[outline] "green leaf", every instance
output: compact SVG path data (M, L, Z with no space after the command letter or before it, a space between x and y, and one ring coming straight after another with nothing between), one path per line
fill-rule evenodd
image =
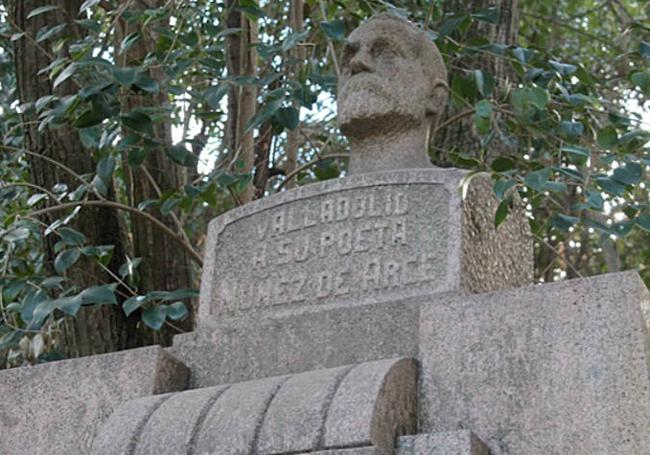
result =
M40 43L40 42L44 41L53 37L65 29L68 24L64 23L49 27L47 26L40 29L37 33L36 38L36 42Z
M139 72L136 76L133 84L142 90L149 93L157 93L161 90L158 82L151 78L147 73L143 72Z
M580 122L570 121L562 121L560 126L562 134L566 137L574 139L580 137L583 133L584 129L584 125Z
M346 33L345 26L345 22L342 20L335 20L327 22L320 22L320 26L323 31L328 37L334 41L340 41L344 39Z
M69 65L58 75L53 83L53 88L57 87L70 78L76 72L78 65L74 62Z
M267 120L271 118L274 114L281 106L281 100L276 100L263 106L249 121L245 127L244 133L246 133L257 127Z
M478 89L480 94L484 97L490 97L496 85L496 81L491 74L478 69L474 71L474 78Z
M560 75L565 76L569 75L575 72L576 72L577 68L575 65L567 64L551 60L550 59L549 63Z
M139 32L135 32L126 36L122 41L120 45L120 53L123 53L128 50L136 43L141 39L141 35Z
M43 14L47 12L59 9L59 7L55 5L48 5L40 7L34 9L27 15L27 19L30 19L41 14Z
M551 100L549 92L539 87L526 87L513 90L512 95L512 103L516 110L522 113L528 111L531 106L541 110L545 108Z
M37 204L42 200L46 198L47 198L47 194L43 193L38 193L31 196L30 196L27 202L28 207L31 207Z
M55 307L60 310L67 314L72 316L76 315L78 311L83 303L80 293L76 295L63 297L62 297L52 301Z
M173 197L169 197L171 198L166 199L161 206L160 209L161 214L166 216L167 215L175 208L179 206L182 201L182 199Z
M496 211L495 216L495 229L499 227L505 220L509 212L512 201L512 197L508 197L508 198L501 201Z
M129 128L133 130L144 134L151 135L153 134L153 126L152 119L146 114L140 111L135 110L133 111L121 116L121 120L124 125Z
M478 102L475 106L475 124L479 133L484 134L490 131L491 123L491 118L493 107L489 100L483 99Z
M162 299L167 301L174 300L179 300L189 298L198 297L199 293L196 289L186 288L181 288L168 293L168 295Z
M29 238L30 234L29 228L21 227L8 232L8 233L4 234L2 238L6 241L11 243L20 241Z
M180 320L185 318L189 313L186 306L183 302L177 301L167 306L166 313L168 318L174 320Z
M216 110L220 109L220 103L223 98L229 91L229 86L226 84L221 84L217 86L212 86L208 88L204 94L204 99L205 101L211 109Z
M266 15L264 13L260 8L257 3L253 0L239 0L239 10L243 12L251 20L255 20Z
M635 218L634 222L643 229L650 232L650 215L643 215Z
M556 214L551 220L551 224L557 228L563 231L567 231L579 221L579 218L571 216L560 214Z
M87 0L80 6L79 13L81 13L99 4L101 0Z
M130 166L135 167L141 165L144 161L146 157L147 153L145 149L137 147L139 148L134 148L128 151L127 161Z
M614 147L618 144L618 136L616 128L612 125L608 125L608 126L598 131L597 142L600 147L604 149L610 149Z
M103 158L98 162L97 167L97 175L107 184L111 181L112 175L114 171L116 166L116 162L113 156L109 155Z
M535 53L534 51L529 49L518 47L513 50L513 54L522 64L526 64L534 57Z
M175 145L165 149L165 153L171 160L180 165L186 167L192 167L196 165L197 159L195 155L191 152L181 145Z
M136 296L128 298L122 305L122 309L127 317L131 315L134 311L141 307L143 304L147 302L147 298L144 296Z
M625 186L622 184L608 177L603 177L601 176L594 179L599 186L605 191L613 195L618 196L622 196L625 192Z
M453 17L444 22L441 27L439 33L439 37L444 37L452 33L467 21L469 17L465 15Z
M115 291L117 287L117 283L112 283L110 284L102 285L88 288L81 292L80 295L82 300L82 304L86 305L95 304L117 304L117 300L115 295Z
M508 171L514 169L514 163L511 159L504 157L497 157L491 164L491 169L495 172L503 172Z
M524 182L527 186L535 190L540 192L544 191L547 182L551 174L551 168L543 168L543 169L536 171L531 172L525 177Z
M131 67L117 67L117 66L112 69L112 73L113 77L120 85L125 86L131 86L135 81L137 68Z
M636 163L630 162L623 166L616 168L613 173L612 179L623 184L628 185L633 185L638 183L642 180L644 172L642 166Z
M515 186L517 182L514 180L500 180L494 183L493 190L496 196L499 200L503 200L507 194L509 190Z
M83 112L75 119L73 124L76 128L83 129L92 127L102 123L107 117L106 113L93 107L88 109Z
M54 267L58 274L62 274L78 260L82 252L77 248L71 249L65 250L57 255L54 262Z
M574 146L568 145L570 146L565 146L561 148L562 153L563 152L585 157L589 157L591 156L591 152L590 150L583 147L578 146Z
M285 38L282 44L282 52L286 52L293 48L301 41L308 36L309 32L308 30L303 30L303 31L291 33Z
M476 13L471 13L471 17L480 21L487 22L493 24L497 24L499 20L499 14L498 10L495 6L491 6Z
M589 207L595 210L602 211L604 208L604 200L600 191L588 190L586 193L586 201Z
M65 245L70 246L79 246L83 245L86 241L86 236L82 233L72 228L68 227L62 227L57 230L57 233L61 236L61 240Z
M66 278L64 277L52 276L54 277L49 277L43 280L40 284L41 287L47 289L53 288L58 286L66 280Z
M159 330L162 326L166 318L166 306L161 305L157 305L152 307L145 310L142 314L142 320L146 325L155 330Z
M287 129L295 129L299 124L299 112L296 108L292 107L284 107L277 110L274 115L276 119L281 125Z
M650 59L650 42L641 41L639 45L639 53L643 56L648 59Z
M633 73L630 77L631 82L633 83L641 89L641 92L647 96L650 96L650 68L642 72L637 72Z

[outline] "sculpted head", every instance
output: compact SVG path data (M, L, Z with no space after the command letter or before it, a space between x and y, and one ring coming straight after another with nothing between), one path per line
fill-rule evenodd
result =
M439 51L426 34L408 21L389 14L380 14L373 17L352 32L348 37L341 61L341 72L338 84L338 124L342 133L351 140L353 161L356 146L358 154L365 154L363 140L367 138L380 137L384 140L409 133L411 142L417 140L420 155L414 164L405 167L417 167L429 161L426 155L426 145L430 126L444 110L447 97L447 72Z

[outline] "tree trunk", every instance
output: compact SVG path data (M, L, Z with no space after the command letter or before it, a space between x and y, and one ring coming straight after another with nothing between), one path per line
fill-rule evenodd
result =
M229 155L235 171L240 174L253 172L255 161L255 144L253 130L245 131L246 126L257 111L257 85L235 85L230 89L228 97L228 124L227 124ZM258 38L258 31L257 22L249 19L239 11L237 0L228 0L227 4L228 10L227 23L229 27L238 27L242 29L240 33L231 35L228 40L227 53L227 64L228 74L232 77L240 76L256 78L257 74L257 52L256 45ZM245 203L253 199L255 192L255 187L252 183L238 196L240 203Z
M139 217L132 217L131 221L133 240L133 255L142 259L139 269L140 277L139 289L141 293L153 291L170 291L181 288L191 288L196 286L196 274L188 254L175 243L157 233L149 222ZM187 177L185 169L171 161L162 148L172 146L171 123L169 118L154 122L154 139L162 144L159 148L149 150L143 163L137 167L125 166L130 205L135 206L146 200L159 199L162 193L182 187L186 183ZM119 66L140 66L147 54L155 50L158 35L150 29L141 27L142 38L127 51L115 57ZM162 109L168 102L167 94L163 91L156 94L143 94L125 89L121 96L122 115L139 108ZM171 344L173 336L178 330L165 326L157 332L142 327L140 331L142 344L158 343L165 345ZM155 210L151 213L176 232L182 232L182 227L176 215L163 216L159 211ZM195 311L189 307L190 316L183 321L175 322L174 326L183 331L192 331ZM119 41L127 35L136 31L136 26L120 19ZM134 8L160 8L164 2L159 0L148 0L134 3ZM149 71L149 77L157 81L161 86L165 76L160 64Z
M56 338L64 357L74 357L114 351L132 346L133 321L127 320L119 306L102 306L98 307L82 307L75 318L66 318ZM28 110L23 116L24 126L24 145L27 150L64 164L78 174L92 173L96 169L90 152L84 149L76 130L68 126L38 132L38 114ZM64 55L52 56L50 42L45 40L37 47L29 38L24 37L15 43L16 78L21 103L31 103L46 95L66 96L76 93L79 89L71 79L62 84L54 92L47 73L38 75L39 71L50 63L52 59ZM108 268L116 272L127 250L120 234L120 225L117 212L107 208L89 208L83 210L72 223L72 227L84 233L91 245L115 245L114 253ZM59 9L27 19L28 13L38 7L54 4L50 1L40 0L17 0L12 3L9 12L15 25L33 38L43 26L67 22L69 31L79 35L83 32L74 22L83 0L57 0ZM75 177L55 166L43 158L29 154L29 160L32 183L50 190L57 183L65 183L72 191L82 183ZM87 259L83 258L67 272L69 282L83 288L113 281L106 273ZM54 245L58 239L56 235L52 234L44 239L46 262L51 271L55 256ZM45 222L51 222L54 218L47 218Z
M496 6L499 13L499 19L497 24L476 21L466 32L463 41L475 37L487 38L490 42L508 45L514 45L517 40L519 16L517 0L444 0L443 5L444 13L460 13L477 12L491 6ZM435 152L434 164L445 167L454 165L449 155L455 153L478 157L481 153L480 139L475 127L473 115L467 115L438 130L432 139ZM497 82L495 92L504 91L513 81L513 75L507 63L504 59L497 58L486 53L480 53L473 57L465 58L461 61L454 62L454 66L460 69L450 69L450 80L455 75L467 77L471 75L463 69L480 68L493 76ZM506 145L497 135L488 147L485 161L489 162L494 157L505 152ZM471 109L472 106L456 106L450 99L445 117L441 119L441 123ZM498 122L498 115L493 121Z

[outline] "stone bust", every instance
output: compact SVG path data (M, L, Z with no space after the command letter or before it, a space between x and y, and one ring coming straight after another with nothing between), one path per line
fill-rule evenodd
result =
M376 15L352 32L347 39L341 62L341 72L338 83L338 126L350 142L351 150L348 173L353 174L404 168L420 168L433 167L426 151L431 127L445 108L447 97L447 72L440 53L427 34L405 19L386 13Z

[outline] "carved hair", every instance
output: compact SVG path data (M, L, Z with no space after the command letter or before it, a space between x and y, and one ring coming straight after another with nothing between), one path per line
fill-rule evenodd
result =
M389 13L379 13L369 18L366 23L367 24L377 21L389 21L404 28L411 38L408 41L412 43L411 49L414 55L420 62L426 77L431 81L432 87L432 92L437 86L442 85L445 87L445 91L448 91L446 66L438 49L431 39L426 33L411 22L399 16ZM442 104L446 103L446 99L444 99Z

